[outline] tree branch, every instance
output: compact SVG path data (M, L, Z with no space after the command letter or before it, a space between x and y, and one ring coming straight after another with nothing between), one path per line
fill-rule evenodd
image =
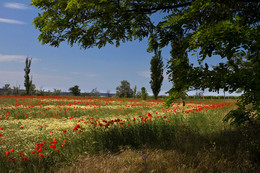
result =
M124 12L137 12L139 10L141 12L142 12L150 14L154 13L160 10L169 10L173 9L187 6L191 5L192 2L188 2L186 3L173 5L160 7L154 7L149 9L141 8L137 9L137 8L131 10L121 11Z

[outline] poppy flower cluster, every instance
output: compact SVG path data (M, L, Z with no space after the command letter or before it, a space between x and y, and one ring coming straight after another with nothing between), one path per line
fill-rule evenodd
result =
M53 97L40 97L28 96L24 97L0 96L0 99L13 99L13 103L1 105L0 114L0 122L2 119L9 120L32 119L37 118L59 120L66 120L70 126L62 127L60 129L48 128L48 124L38 124L36 129L42 132L47 129L48 129L46 136L50 136L51 141L36 143L36 147L33 149L32 154L36 154L43 158L48 152L55 153L60 153L67 147L70 134L83 136L82 132L88 127L108 129L112 127L120 128L126 128L131 125L143 125L152 121L158 120L170 123L170 117L174 117L175 115L188 116L192 113L226 108L232 105L231 103L198 103L186 102L186 107L182 107L179 103L168 109L162 107L163 101L161 100L157 101L151 100L143 102L143 101L131 99L100 98L82 97L63 97L57 96ZM10 162L14 162L16 160L27 161L30 159L23 152L19 152L19 157L10 157L15 155L14 148L5 152ZM25 123L19 123L20 124L14 127L21 133L25 132L30 127ZM8 133L4 133L7 127L1 125L0 132L0 146L2 138L3 140ZM185 130L189 128L184 124L178 125ZM62 134L59 136L66 136L66 139L59 138L58 136L54 137L58 133Z

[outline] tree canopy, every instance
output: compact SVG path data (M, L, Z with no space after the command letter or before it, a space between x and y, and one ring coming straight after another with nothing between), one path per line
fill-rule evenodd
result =
M124 98L122 97L129 98L133 96L133 91L130 87L130 83L126 80L122 80L124 81L121 81L121 85L117 87L116 88L116 96L119 97Z
M84 49L96 46L100 48L104 46L108 43L119 46L121 42L130 41L137 39L141 41L144 37L149 37L149 44L148 51L151 52L155 46L162 48L170 44L172 47L172 59L169 60L168 67L169 80L173 82L173 87L169 92L168 104L181 92L191 89L204 89L208 88L212 91L218 91L222 89L229 92L234 92L239 90L244 91L240 101L240 108L244 111L245 119L259 115L260 93L260 85L259 81L260 71L260 56L259 52L260 48L259 39L260 5L259 1L253 0L145 0L136 1L124 0L32 0L32 5L42 10L42 13L37 16L34 20L35 27L40 30L39 40L44 44L49 44L53 46L58 46L61 42L66 41L72 46L77 43ZM221 63L211 68L203 62L205 58L209 58L213 55L218 55L222 58L226 58L226 63ZM200 67L195 67L190 64L186 56L187 52L194 52L198 52ZM160 12L168 15L157 24L153 23L150 16ZM186 67L187 71L183 74L179 71L172 69L180 69ZM252 110L245 109L246 105L252 105ZM236 121L235 112L230 118ZM157 41L154 41L155 36Z
M75 96L80 96L81 95L80 91L82 90L80 90L78 85L76 85L70 88L69 89L70 92Z

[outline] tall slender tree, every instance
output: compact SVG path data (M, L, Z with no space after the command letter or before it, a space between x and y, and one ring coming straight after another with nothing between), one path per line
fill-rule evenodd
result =
M145 87L142 87L141 90L141 98L142 100L146 100L148 95L148 94Z
M26 95L30 95L30 91L32 84L32 78L31 76L31 80L29 75L30 73L30 69L32 58L30 60L27 56L25 63L25 65L26 65L24 69L25 73L24 79L25 78L24 84L26 91Z
M161 89L162 83L164 77L163 76L163 63L161 55L161 51L155 50L155 54L152 58L150 63L151 65L150 69L151 73L151 80L150 82L151 88L153 92L155 100L157 100L158 95Z
M137 87L136 84L133 90L133 98L136 98L137 92Z

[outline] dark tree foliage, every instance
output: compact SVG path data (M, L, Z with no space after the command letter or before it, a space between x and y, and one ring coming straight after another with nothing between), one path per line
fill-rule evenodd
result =
M129 98L133 96L133 91L130 87L130 83L128 81L124 80L122 82L121 80L121 85L116 88L116 96L119 97L124 98L122 97Z
M146 100L148 95L148 94L145 87L142 87L141 90L141 98L142 100Z
M75 96L80 96L81 95L80 91L82 90L80 90L78 85L74 85L76 86L69 88L69 91Z
M155 100L157 100L158 95L161 89L162 84L163 80L163 63L161 55L161 51L156 50L155 53L155 54L152 58L150 63L151 65L150 69L151 73L151 80L150 82L151 88L153 92Z
M173 87L168 91L169 95L169 96L166 101L166 104L170 105L173 100L180 98L184 99L186 96L186 92L189 88L192 82L189 78L189 74L191 73L191 69L189 65L189 61L187 51L187 41L186 43L184 36L183 31L181 28L175 35L171 42L171 48L172 48L170 52L172 58L168 61L167 66L168 70L167 72L169 80L173 82Z
M168 63L168 73L173 84L173 88L169 92L170 96L167 102L168 106L176 98L183 94L183 92L192 89L204 89L209 88L210 91L218 91L222 89L227 92L244 91L239 101L239 111L243 115L238 115L236 111L232 111L225 120L231 120L237 124L241 124L259 117L260 108L260 51L259 35L260 11L260 2L255 0L159 0L142 0L138 1L124 0L32 0L32 5L42 10L42 13L33 20L36 27L41 33L38 39L44 44L49 44L53 46L59 46L60 42L67 41L71 45L78 44L83 48L88 48L96 46L100 48L104 46L108 43L119 46L120 42L131 41L135 39L143 40L145 37L149 37L149 46L148 51L154 50L154 46L153 37L158 39L158 47L162 48L170 44L172 45L172 58ZM203 61L213 55L217 55L227 60L226 63L222 63L210 68ZM196 67L189 63L184 53L198 51L200 66ZM151 21L151 15L160 12L167 13L166 17L156 24ZM188 69L183 74L175 69L180 69L183 67Z
M31 76L31 80L29 75L30 73L30 68L32 59L30 59L27 57L25 62L25 66L24 70L25 72L24 79L25 77L24 84L26 91L26 95L30 95L30 93L32 85L32 78Z

